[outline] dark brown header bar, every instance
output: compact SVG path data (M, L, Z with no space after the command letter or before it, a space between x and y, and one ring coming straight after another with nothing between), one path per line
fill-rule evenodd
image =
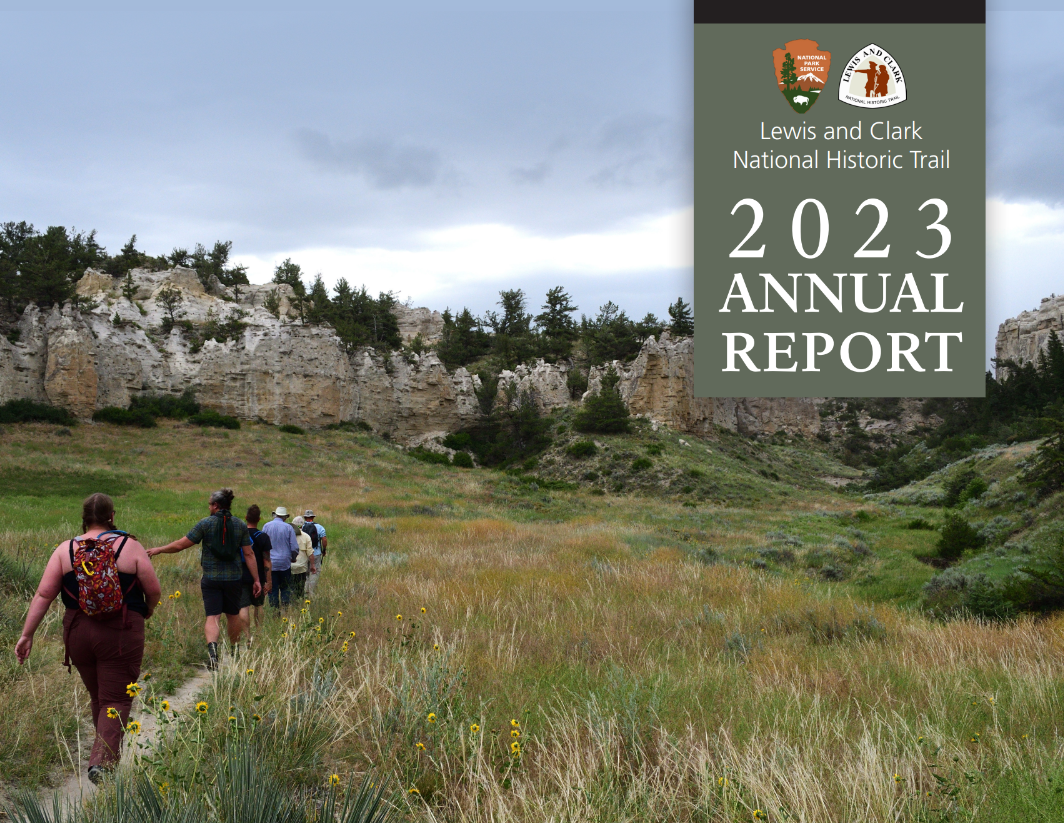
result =
M808 3L786 2L763 2L755 4L745 0L694 0L694 23L745 24L755 23L808 24L923 24L986 24L986 2L945 2L939 0L892 2L888 3L850 2L824 2Z

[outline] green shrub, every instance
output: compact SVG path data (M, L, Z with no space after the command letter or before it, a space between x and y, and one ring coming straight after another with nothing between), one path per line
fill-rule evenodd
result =
M939 539L936 546L939 557L951 561L960 558L964 552L973 549L980 548L984 542L978 531L959 515L949 514L941 530Z
M474 468L474 464L471 456L467 452L459 451L453 456L452 465L462 468Z
M596 455L598 453L598 449L594 442L590 440L582 440L574 443L568 447L567 451L570 456L580 459Z
M362 420L356 421L344 421L337 423L328 424L322 428L327 431L360 431L371 432L372 428L369 424Z
M601 433L605 434L626 433L630 431L629 411L616 388L619 378L611 366L602 378L600 391L585 400L582 409L576 414L573 425L576 430L586 433Z
M472 444L472 436L467 432L456 432L458 433L449 434L443 439L442 444L447 448L453 449L457 451L463 451L470 448Z
M593 482L599 478L598 472L594 471L588 471L583 475L583 479L589 481Z
M636 472L640 472L653 466L653 463L649 458L641 457L634 460L631 466L631 471Z
M148 394L132 398L129 409L133 411L144 411L154 417L158 417L182 420L199 413L201 409L200 405L195 399L194 392L190 389L186 389L180 396Z
M188 418L188 422L194 425L209 427L223 428L232 430L236 430L240 429L240 423L238 419L234 417L221 414L212 410L203 410L197 414L193 415ZM304 433L301 429L294 433ZM283 431L286 427L281 427Z
M961 501L961 496L965 490L977 477L974 471L967 470L951 478L946 484L943 505L948 508L956 507Z
M696 468L691 468L687 470L687 475L694 478L700 478L704 476L704 472Z
M279 431L290 434L298 435L302 435L306 433L302 427L292 424L284 424L279 426Z
M31 422L41 422L69 426L76 425L76 420L68 411L28 400L11 400L0 405L0 424L9 424Z
M663 453L664 449L663 445L659 443L653 443L646 446L646 451L648 455L653 456L659 456Z
M988 489L988 484L982 477L974 477L968 484L960 494L959 503L964 503L970 500L975 500L982 496Z
M918 517L910 521L906 526L907 529L914 530L934 530L937 528L931 523L923 518Z
M1046 424L1052 428L1050 435L1038 448L1033 463L1024 473L1021 479L1026 484L1036 489L1039 496L1046 496L1064 487L1064 421L1056 421L1044 420Z
M416 459L430 464L451 465L451 458L445 453L441 453L427 450L423 447L419 446L408 451L408 454Z
M112 406L108 406L94 412L92 419L96 422L100 422L123 426L134 426L144 428L150 428L158 426L155 417L145 410L123 409Z

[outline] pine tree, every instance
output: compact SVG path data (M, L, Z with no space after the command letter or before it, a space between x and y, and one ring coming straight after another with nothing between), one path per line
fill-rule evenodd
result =
M675 303L669 306L668 311L671 321L669 327L671 334L675 337L682 337L694 335L694 329L693 316L690 305L686 303L680 296Z
M599 392L588 397L584 402L583 407L574 417L574 428L580 432L610 434L630 432L629 412L617 389L619 377L611 366L603 376Z
M785 59L782 65L781 79L785 85L787 90L790 90L793 84L797 81L797 77L795 69L795 63L792 56L789 52L785 54Z
M571 352L573 343L579 337L576 323L570 315L578 309L571 302L571 296L565 292L561 285L547 291L546 300L542 307L542 312L534 318L542 334L545 353L554 358L560 359L568 357Z

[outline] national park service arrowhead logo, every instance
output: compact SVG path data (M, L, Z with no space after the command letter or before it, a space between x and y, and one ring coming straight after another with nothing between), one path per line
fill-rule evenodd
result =
M839 100L853 106L867 108L883 108L902 102L906 99L906 88L903 74L896 60L884 49L873 43L858 51L846 64L840 81Z
M794 111L801 113L808 111L817 100L827 82L831 56L830 52L820 50L817 42L806 39L788 41L783 49L774 49L773 57L778 87Z

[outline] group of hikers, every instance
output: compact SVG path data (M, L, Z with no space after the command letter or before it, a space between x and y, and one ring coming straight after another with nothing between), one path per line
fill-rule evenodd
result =
M327 533L309 509L289 522L287 508L278 506L260 530L261 507L250 505L243 521L231 515L234 491L224 488L209 495L209 515L195 524L185 536L161 547L146 549L131 534L116 528L114 502L107 494L95 493L82 502L82 535L60 543L51 555L31 603L15 652L20 665L31 655L34 634L57 595L67 609L63 619L64 665L76 667L90 696L92 717L96 734L88 765L88 778L96 784L117 764L124 730L128 722L144 652L144 622L151 617L161 599L161 587L150 558L160 554L176 553L201 543L202 586L208 670L219 668L220 615L225 614L229 639L235 654L244 633L250 646L253 626L262 625L267 598L271 607L281 609L314 593L327 551Z

